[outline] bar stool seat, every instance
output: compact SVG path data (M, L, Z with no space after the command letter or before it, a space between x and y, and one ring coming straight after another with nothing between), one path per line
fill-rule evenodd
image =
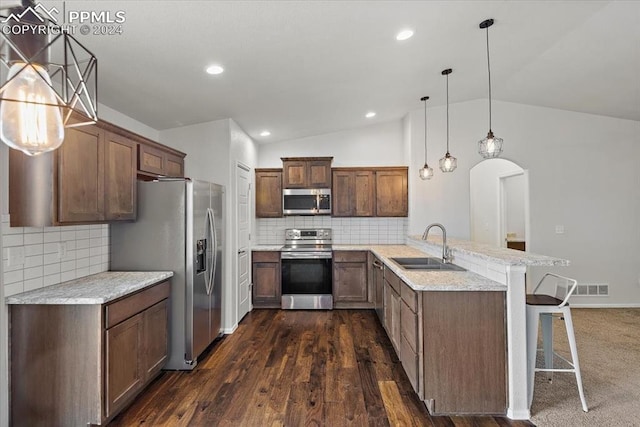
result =
M527 336L528 390L528 401L530 409L532 403L535 377L535 372L571 372L575 374L583 411L588 411L583 389L573 325L568 301L577 286L577 281L569 278L552 273L546 273L537 285L533 293L526 296ZM554 317L564 319L571 353L571 362L553 351L553 328L552 321ZM555 296L540 294L536 293L544 281L550 277L556 278L556 289ZM544 352L545 368L536 368L536 359L538 352ZM555 356L568 364L571 368L553 368L553 362ZM542 349L537 348L539 321L542 325L543 345Z

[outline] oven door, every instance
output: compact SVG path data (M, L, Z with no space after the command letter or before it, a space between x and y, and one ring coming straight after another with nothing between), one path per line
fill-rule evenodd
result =
M283 252L281 258L282 286L282 309L332 309L332 265L331 252L314 256L307 253L289 253Z

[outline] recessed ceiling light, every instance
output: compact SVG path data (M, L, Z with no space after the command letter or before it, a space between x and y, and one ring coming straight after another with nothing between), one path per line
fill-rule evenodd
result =
M370 111L371 112L367 112L365 116L367 118L372 118L376 116L376 112Z
M267 130L265 130L260 133L260 136L266 137L271 135L271 132Z
M224 68L222 66L218 65L211 65L206 68L206 72L209 74L216 75L220 74L224 72Z
M414 35L414 31L410 29L406 29L401 31L396 35L396 40L401 41L406 40L410 38Z

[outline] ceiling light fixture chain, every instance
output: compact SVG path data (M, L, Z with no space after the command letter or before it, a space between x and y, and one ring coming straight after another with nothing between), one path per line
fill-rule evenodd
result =
M499 157L503 149L503 139L494 136L492 129L492 95L490 63L489 36L489 29L494 23L494 19L487 19L479 24L479 29L486 29L486 46L487 58L488 80L489 110L489 130L486 138L478 142L478 153L484 158L492 158Z
M427 96L425 96L420 99L424 104L424 124L425 158L425 162L423 167L419 171L419 175L421 179L426 180L433 178L433 169L428 166L427 159L427 112L426 101L430 98Z
M452 72L451 68L443 70L441 74L446 76L446 153L444 157L439 160L439 166L442 172L453 172L457 167L457 159L450 155L449 148L449 128L450 130L449 121L449 76Z

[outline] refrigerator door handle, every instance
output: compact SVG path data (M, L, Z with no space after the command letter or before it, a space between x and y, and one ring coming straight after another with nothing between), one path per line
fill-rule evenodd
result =
M213 290L215 274L217 266L217 254L218 246L217 237L217 233L214 220L214 213L212 209L208 207L207 211L207 215L209 223L209 228L212 238L213 245L213 249L211 252L211 263L212 267L209 273L208 286L207 290L209 295L211 294Z

